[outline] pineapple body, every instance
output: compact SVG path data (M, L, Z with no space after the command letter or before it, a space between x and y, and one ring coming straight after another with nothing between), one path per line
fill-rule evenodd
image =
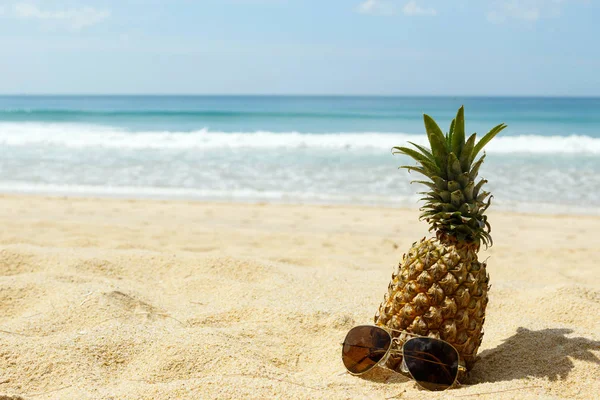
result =
M393 329L441 339L456 347L468 370L472 367L483 336L483 326L488 298L488 277L485 263L478 262L476 246L458 243L447 237L436 237L415 242L408 253L404 255L388 286L388 290L375 317L375 324Z

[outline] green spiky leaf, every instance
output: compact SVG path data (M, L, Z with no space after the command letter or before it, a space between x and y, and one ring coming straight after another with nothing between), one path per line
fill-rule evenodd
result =
M409 148L403 147L393 147L392 149L392 153L395 154L403 154L411 157L417 161L431 161L427 156L415 150Z
M430 150L424 147L409 141L408 143L412 145L420 151L432 161L435 162L433 155Z
M466 142L461 152L460 159L461 169L464 171L468 171L471 163L471 155L475 144L476 138L476 133L473 133Z
M473 190L473 197L477 197L481 188L484 184L488 182L487 180L483 179L481 179L475 186Z
M400 166L399 169L402 168L407 169L410 173L410 171L414 171L419 173L427 177L429 177L429 172L423 168L422 167L412 166Z
M422 184L432 189L433 190L438 190L438 188L434 183L426 181L416 180L414 180L410 182L411 184L416 183Z
M449 191L445 190L439 192L440 196L445 203L450 202L451 197L451 193Z
M465 188L471 181L467 172L465 172L456 177L456 181L461 185L461 188Z
M481 212L483 213L484 212L488 209L491 204L491 199L492 201L493 196L490 196L487 201L487 202L484 207L481 208ZM484 194L489 195L489 193L485 192L484 193ZM490 230L491 232L491 228L489 228Z
M459 207L464 203L465 199L465 198L461 190L457 190L451 193L451 202L455 207Z
M463 188L463 192L467 201L469 202L473 200L474 181L470 180L467 185Z
M428 115L424 114L424 123L432 151L432 153L436 161L436 163L441 169L445 169L447 160L448 152L446 145L445 139L444 135L439 127L435 121Z
M442 172L438 166L426 156L412 149L404 147L394 147L393 150L397 150L392 154L403 154L408 156L414 159L418 162L421 163L422 167L429 171L431 175L440 175Z
M460 157L463 148L465 144L465 127L464 112L464 108L465 107L461 106L458 111L455 120L454 128L452 138L451 144L451 148L457 157Z
M474 164L469 172L469 176L471 180L473 180L477 177L479 170L480 167L484 161L484 160L486 156L485 152L475 164Z
M456 181L449 181L448 184L448 190L451 192L455 192L453 191L459 190L461 189L461 185Z
M449 179L456 179L456 177L462 174L460 163L457 157L454 153L455 152L451 152L448 156L448 175Z
M506 124L502 123L491 129L475 146L471 155L471 162L489 141L490 141L501 131L506 128Z
M440 177L436 176L430 178L432 179L432 180L436 186L437 187L441 190L447 190L448 188L448 184L446 180Z
M483 192L477 196L476 201L479 202L483 202L490 194L491 193L485 191Z

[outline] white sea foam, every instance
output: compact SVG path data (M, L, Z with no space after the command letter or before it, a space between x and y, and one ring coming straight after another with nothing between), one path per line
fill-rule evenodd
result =
M29 194L44 194L62 196L89 196L119 198L180 199L192 199L238 201L246 201L250 202L261 201L280 203L346 204L359 204L416 207L418 196L414 195L406 196L397 195L392 196L359 194L355 195L329 193L306 191L288 191L243 189L227 190L173 187L84 185L33 183L26 182L0 181L0 193Z
M0 123L0 146L57 146L71 148L168 149L207 149L230 148L273 149L293 149L304 148L352 150L371 149L388 151L392 146L405 145L410 141L420 144L425 144L426 138L424 134L369 132L351 132L319 134L292 132L270 132L266 131L246 132L222 132L205 129L189 132L165 131L130 131L108 126L58 123ZM520 136L499 136L485 148L489 153L545 153L600 154L600 138L579 135L561 136L518 135Z
M41 194L53 196L70 196L122 198L173 199L192 199L226 201L243 202L262 202L292 204L358 204L372 206L384 206L414 208L418 207L417 196L411 195L402 196L395 194L391 196L361 194L357 196L305 191L286 192L282 191L259 191L250 189L232 190L220 190L193 188L171 188L120 186L104 186L30 183L6 181L0 181L0 193L29 194ZM582 205L568 205L534 202L495 201L493 206L499 210L517 212L551 214L565 214L600 215L600 208Z

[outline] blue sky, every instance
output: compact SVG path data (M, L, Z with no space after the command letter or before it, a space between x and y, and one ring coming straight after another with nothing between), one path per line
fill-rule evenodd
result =
M388 95L541 95L600 96L600 5L598 0L318 0L108 0L70 1L64 0L22 1L0 0L0 93L174 93L197 94L365 94Z

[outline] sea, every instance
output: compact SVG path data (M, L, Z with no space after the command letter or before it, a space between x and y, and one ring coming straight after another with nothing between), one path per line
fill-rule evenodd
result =
M487 156L479 174L490 182L485 186L493 195L492 207L498 210L541 213L600 214L600 98L466 97L228 96L0 96L0 193L31 193L48 195L202 200L207 201L338 204L419 208L420 186L410 182L421 177L398 167L415 163L406 157L392 154L391 147L407 145L408 141L426 144L422 113L430 114L445 131L459 107L464 104L467 133L477 132L479 138L500 122L509 125L486 148Z

